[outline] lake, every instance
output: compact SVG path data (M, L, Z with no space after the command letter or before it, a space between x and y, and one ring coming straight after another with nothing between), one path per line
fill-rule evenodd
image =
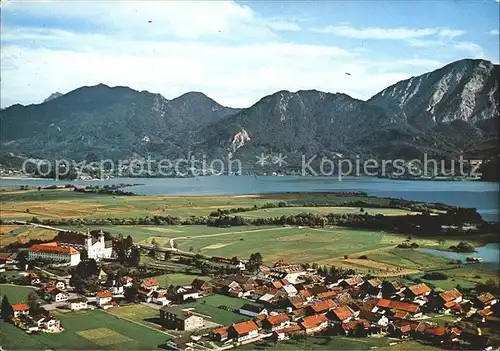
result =
M484 261L481 263L473 263L479 267L486 268L498 269L500 261L499 257L500 255L500 249L498 243L489 243L484 246L475 248L477 252L471 253L459 253L439 250L433 249L427 249L423 248L418 250L426 253L436 255L454 260L460 260L465 263L468 256L477 257L481 257Z
M0 186L27 185L31 186L61 184L92 184L99 185L123 183L133 184L144 184L127 189L136 193L147 195L234 195L285 192L345 192L362 191L374 196L400 198L425 202L437 202L466 207L475 207L486 220L497 221L499 216L499 184L492 182L466 181L423 181L383 179L371 177L345 177L340 181L335 177L263 176L212 176L210 177L184 178L116 178L108 180L78 181L60 181L41 179L0 179Z

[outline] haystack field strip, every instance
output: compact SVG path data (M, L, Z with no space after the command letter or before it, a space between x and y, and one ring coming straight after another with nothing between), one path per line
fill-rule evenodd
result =
M227 243L225 244L219 243L215 243L217 244L212 244L208 246L202 248L202 250L210 250L219 249L227 246L232 244Z
M98 328L94 329L90 329L82 331L75 332L80 336L100 346L106 346L133 341L133 339L127 337L117 332L107 328Z

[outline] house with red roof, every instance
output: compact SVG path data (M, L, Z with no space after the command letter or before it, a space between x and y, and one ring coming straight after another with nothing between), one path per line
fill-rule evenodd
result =
M331 310L325 315L329 318L328 319L334 322L347 322L351 320L354 316L354 314L352 310L347 306L340 306Z
M424 283L419 283L421 284L412 285L407 287L404 291L405 296L408 298L413 300L422 298L429 295L432 291L433 290Z
M374 306L373 312L377 312L384 313L388 311L395 313L399 310L400 311L408 312L411 318L415 318L421 316L420 307L418 304L386 299L379 299L375 307Z
M263 329L265 329L269 331L273 331L285 328L286 327L290 326L290 317L286 314L283 313L274 315L269 315L262 321L262 325Z
M141 287L144 289L149 290L153 290L153 291L157 290L160 286L159 282L155 279L146 279L141 282Z
M363 319L359 319L357 320L346 322L344 322L339 325L341 331L347 336L366 337L369 332L371 326L369 321Z
M19 303L17 304L13 304L11 305L13 312L13 317L17 318L22 315L28 315L29 313L29 306L25 303Z
M72 247L61 246L56 242L45 243L32 245L29 249L28 254L28 260L34 260L39 259L57 262L67 263L71 266L76 266L80 261L80 252Z
M109 304L112 300L113 295L112 294L110 291L101 291L96 294L96 301L97 305L101 307Z
M334 301L330 299L331 300L327 300L315 302L310 304L305 308L306 310L307 315L324 314L326 313L332 309L338 307L338 306Z
M224 341L228 339L228 327L222 327L216 329L211 332L211 338L217 341Z
M321 315L315 315L306 317L302 319L299 323L300 327L304 330L306 334L314 334L322 331L327 328L328 324L328 319L325 315L319 314Z
M432 304L435 309L441 310L445 312L445 313L449 313L455 306L463 301L462 294L455 288L450 290L440 293L432 300Z
M254 338L258 336L258 327L252 319L248 321L237 323L233 323L227 330L229 340L230 339L236 340L238 342Z

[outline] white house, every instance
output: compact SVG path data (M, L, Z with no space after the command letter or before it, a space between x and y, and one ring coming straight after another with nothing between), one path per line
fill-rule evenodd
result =
M98 306L102 306L107 304L112 301L112 293L109 291L101 291L96 294L96 304L97 302Z
M46 289L45 294L46 299L56 302L62 302L67 301L69 297L67 293L55 287L50 287Z
M87 299L80 297L81 298L76 298L68 300L67 301L67 307L71 310L78 310L87 309L88 307L87 303Z
M245 304L239 308L239 313L247 316L254 317L260 314L263 314L267 315L268 313L267 309L260 306L249 304Z
M29 307L27 304L23 303L17 303L19 304L15 304L11 305L13 312L13 316L17 318L18 317L22 315L28 315L29 313Z

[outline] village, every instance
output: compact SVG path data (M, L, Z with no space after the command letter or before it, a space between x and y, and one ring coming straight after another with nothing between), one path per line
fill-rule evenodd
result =
M118 246L125 241L107 240L103 232L81 233L67 231L58 235L56 241L31 245L27 251L26 261L18 253L4 253L0 255L0 268L2 272L17 271L21 278L14 283L36 288L36 296L27 296L24 302L10 304L5 294L2 303L2 318L29 334L46 333L67 334L64 323L56 318L54 311L85 311L100 310L111 313L137 305L156 310L153 323L165 334L165 347L177 350L223 350L249 344L265 342L277 343L321 336L381 339L388 338L395 344L405 340L414 340L446 349L476 349L489 350L496 346L488 330L497 330L500 320L500 305L493 291L470 291L465 294L456 288L447 291L433 289L424 283L407 284L397 279L383 279L350 271L329 269L308 265L290 264L280 261L271 266L264 266L260 253L255 253L247 260L219 257L202 258L219 269L210 274L210 279L193 278L190 284L163 284L155 278L119 274L110 267L120 253ZM227 310L237 317L230 324L217 323L208 311ZM57 267L67 267L74 275L58 276L41 267L42 263ZM209 298L226 299L232 303L199 310ZM125 249L128 256L146 249L129 242Z

